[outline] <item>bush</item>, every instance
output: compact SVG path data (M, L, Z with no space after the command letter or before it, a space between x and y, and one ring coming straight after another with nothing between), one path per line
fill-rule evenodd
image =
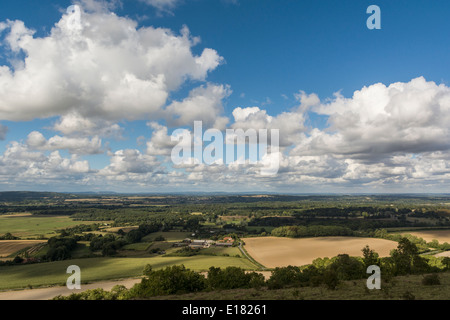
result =
M13 259L13 263L18 264L22 263L24 260L22 257L18 256L17 256Z
M335 290L339 284L340 282L338 275L338 274L335 270L331 269L329 269L325 271L323 275L323 281L327 288L331 290Z
M212 267L209 270L207 279L208 287L212 290L221 290L243 288L257 287L261 287L264 283L264 276L255 272L250 273L246 273L243 269L236 267L228 267L224 269Z
M299 267L291 266L285 267L278 267L273 270L272 274L267 283L269 289L279 289L287 287L295 287L300 285L301 279L301 272Z
M347 254L339 254L335 259L329 267L331 269L335 272L339 280L350 280L359 279L365 277L364 263L355 258L351 257Z
M72 237L53 237L48 240L49 251L48 249L46 256L45 254L45 259L52 261L58 261L65 260L71 258L71 251L75 249L77 245L76 239Z
M142 298L175 294L179 294L192 292L196 292L204 290L206 286L206 281L204 276L200 274L185 268L185 265L179 266L171 266L161 270L153 271L149 269L146 270L147 275L140 283L135 285L130 291L129 293L131 297Z
M137 243L141 241L144 235L140 230L132 230L125 235L125 240L129 243Z
M79 293L73 293L68 296L57 296L52 300L123 300L128 299L129 295L128 289L124 286L120 285L115 285L110 292L104 290L100 288L98 289L93 289L89 290Z
M425 285L429 286L434 285L439 285L441 284L440 279L438 275L439 274L432 274L428 275L425 275L422 280L422 284Z
M4 234L6 235L0 236L0 240L19 240L20 238L13 236L11 233L7 232L9 233Z
M415 296L409 291L405 291L402 296L403 299L406 300L415 300Z

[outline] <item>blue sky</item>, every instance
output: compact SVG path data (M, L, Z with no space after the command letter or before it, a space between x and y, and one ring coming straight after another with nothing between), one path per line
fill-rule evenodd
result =
M0 84L9 89L0 90L0 123L4 138L0 143L0 190L23 189L67 191L105 190L147 192L188 190L303 192L415 192L427 190L447 192L450 169L447 140L449 111L449 1L377 1L187 0L58 1L19 1L3 1L0 13L1 30L0 65L10 69L13 78L0 74ZM261 180L249 166L236 173L228 168L194 167L174 168L170 160L170 133L177 128L191 129L194 118L221 130L228 128L280 129L283 158L279 175ZM133 33L128 40L135 39L140 31L150 28L156 32L152 38L139 38L134 46L140 46L140 41L155 49L167 40L170 45L165 49L163 67L157 67L159 56L140 71L133 65L135 48L130 45L125 53L111 54L111 75L108 67L91 72L88 68L83 74L63 59L63 49L42 45L44 41L68 45L67 52L78 62L86 52L77 47L82 41L92 46L89 54L94 64L109 58L92 49L101 47L120 33L115 28L124 28L123 20L132 25ZM82 29L77 42L56 35L57 24L67 18L66 8L73 4L82 7ZM8 36L17 25L13 21L23 21L26 30L35 30L29 42L20 42L26 31L16 38L22 50L13 51ZM114 75L132 74L142 81L120 95L125 100L111 99L123 79ZM367 7L374 4L381 8L381 30L370 30L366 27ZM160 91L147 95L145 90L132 94L138 85L148 86L157 73L165 77ZM97 18L113 13L117 18L96 27ZM197 71L191 63L203 54L209 57ZM91 86L109 78L108 87L85 89L84 80ZM186 26L192 43L178 43ZM12 57L24 64L19 72L12 67ZM77 131L71 126L79 120L89 127ZM93 35L97 27L105 27L102 40ZM156 31L164 29L172 38L159 38ZM76 103L69 99L68 89L76 91ZM300 96L312 98L315 102L310 104L300 101ZM19 88L24 81L28 84L13 94L11 87ZM114 101L114 108L109 110L105 101ZM135 109L125 112L131 99ZM144 59L153 59L150 49ZM57 86L67 81L68 85L62 89ZM71 128L58 126L63 121ZM387 130L379 131L381 122Z

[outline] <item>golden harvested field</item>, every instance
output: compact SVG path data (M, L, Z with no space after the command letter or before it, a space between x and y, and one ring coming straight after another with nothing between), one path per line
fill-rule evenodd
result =
M450 243L450 230L425 230L427 231L407 232L407 233L424 239L425 241L430 242L435 239L439 241L438 242L442 244L442 243L446 242Z
M29 247L31 247L37 244L46 242L47 241L33 240L4 240L0 241L0 257L7 257L12 254L22 249Z
M32 214L30 213L13 213L15 214L1 215L2 218L6 218L23 217L32 216Z
M450 251L446 251L433 255L436 257L450 257Z
M245 238L245 249L256 261L269 268L281 267L291 265L300 266L310 264L315 258L331 258L340 254L348 254L351 256L362 256L362 249L367 245L382 257L389 256L391 250L397 248L397 242L383 239L350 237L323 237L294 239L290 238L268 237L257 237L253 238Z

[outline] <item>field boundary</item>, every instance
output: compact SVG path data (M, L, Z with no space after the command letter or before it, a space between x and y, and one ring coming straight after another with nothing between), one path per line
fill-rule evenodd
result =
M265 266L258 262L252 257L250 255L245 249L242 245L242 242L239 243L239 248L242 254L251 262L262 271L268 271L268 270Z

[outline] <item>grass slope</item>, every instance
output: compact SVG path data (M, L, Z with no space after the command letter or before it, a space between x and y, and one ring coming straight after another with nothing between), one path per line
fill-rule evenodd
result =
M41 235L48 236L55 236L56 234L55 230L83 224L91 224L94 222L84 221L73 221L69 216L54 216L50 217L24 216L19 215L17 216L0 216L0 236L8 232L9 232L15 236L23 238L36 238Z
M200 255L189 257L164 257L160 256L154 257L106 258L97 258L79 259L27 265L22 265L6 267L0 267L0 290L42 286L65 285L69 274L66 274L67 267L71 265L78 265L81 269L81 278L83 283L106 280L129 278L141 276L144 266L148 264L152 265L154 269L160 269L174 264L178 265L183 264L188 268L197 271L206 271L212 266L224 268L230 266L240 267L249 270L254 270L255 266L246 259L234 257L214 256L206 256Z
M164 296L152 298L151 300L259 300L257 301L266 300L406 300L410 299L421 300L450 300L450 272L439 273L441 285L427 286L422 284L423 275L418 275L404 276L394 278L394 283L382 283L381 290L368 290L366 286L366 279L342 282L336 290L329 290L323 286L317 287L291 288L289 289L269 290L267 288L257 289L242 289L195 293L182 295Z

